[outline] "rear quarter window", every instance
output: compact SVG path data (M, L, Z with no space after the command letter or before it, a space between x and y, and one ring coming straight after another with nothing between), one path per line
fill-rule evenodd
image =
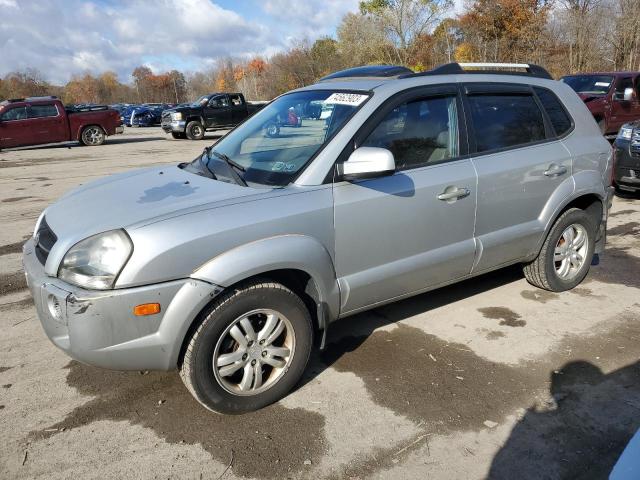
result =
M572 120L561 102L553 92L545 88L534 87L534 90L547 114L557 136L561 136L568 132L572 127Z
M481 94L468 96L475 136L477 152L482 152L520 146L540 141L546 139L544 122L542 113L532 95L522 94L492 95Z

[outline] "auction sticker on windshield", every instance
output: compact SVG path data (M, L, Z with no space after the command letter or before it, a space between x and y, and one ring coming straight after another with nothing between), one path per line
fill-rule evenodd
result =
M358 106L365 101L368 97L368 95L348 93L334 93L325 100L325 104L334 104L354 106Z

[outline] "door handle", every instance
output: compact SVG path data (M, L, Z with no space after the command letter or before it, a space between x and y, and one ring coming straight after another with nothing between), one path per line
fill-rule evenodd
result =
M550 177L562 175L566 173L567 173L567 168L564 166L560 166L555 164L551 164L547 170L543 172L544 175Z
M470 190L467 188L456 188L448 191L446 190L437 197L439 200L446 201L462 198L466 197L466 196L470 195Z

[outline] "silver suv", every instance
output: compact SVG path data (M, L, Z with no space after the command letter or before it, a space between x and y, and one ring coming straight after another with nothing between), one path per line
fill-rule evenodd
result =
M41 323L52 342L73 358L100 367L125 370L178 369L188 389L205 407L216 412L237 413L258 409L283 397L300 380L316 338L323 349L329 325L353 314L513 264L522 264L527 281L543 289L560 292L577 286L587 274L594 255L603 250L611 194L612 150L580 98L567 85L553 80L545 70L533 65L448 65L418 75L386 66L353 69L335 74L315 84L280 96L190 162L123 173L79 187L48 207L38 219L33 238L24 246L24 267Z

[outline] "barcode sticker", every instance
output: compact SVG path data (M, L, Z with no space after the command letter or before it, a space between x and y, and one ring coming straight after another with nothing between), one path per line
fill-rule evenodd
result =
M325 100L325 104L334 104L354 106L358 106L364 102L368 97L368 95L349 93L334 93Z
M604 87L609 87L611 83L609 82L595 82L595 86Z

